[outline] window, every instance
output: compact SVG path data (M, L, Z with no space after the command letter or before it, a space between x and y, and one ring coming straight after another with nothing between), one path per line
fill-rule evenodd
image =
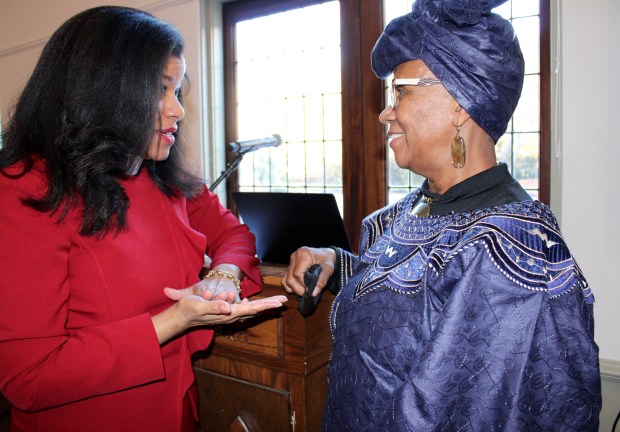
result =
M238 134L241 140L280 134L284 142L280 146L248 153L240 164L238 172L238 189L242 191L307 192L333 192L342 209L342 130L340 68L340 6L337 0L241 21L236 24L236 54L235 58L237 97L236 105Z
M370 65L370 52L387 21L410 10L411 0L346 0L323 2L312 0L239 0L224 4L224 14L227 141L258 138L276 133L282 135L284 143L277 148L261 149L246 155L238 171L227 180L228 194L235 190L332 192L338 197L352 244L357 244L361 219L371 212L398 198L422 181L413 174L394 168L393 156L385 144L385 130L377 119L384 106L385 85L373 75ZM521 102L507 132L497 145L498 160L507 162L516 177L532 195L544 202L549 201L549 0L510 0L495 11L513 21L526 59L526 78Z

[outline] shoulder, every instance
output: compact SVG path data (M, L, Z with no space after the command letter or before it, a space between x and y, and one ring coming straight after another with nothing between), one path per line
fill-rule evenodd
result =
M461 219L456 221L456 225L462 225L464 232L461 242L470 242L474 239L482 237L495 238L503 242L515 246L520 250L538 256L546 256L553 261L566 259L570 254L564 240L561 235L557 221L551 210L545 205L537 201L524 201L504 205L468 214L464 214Z
M449 233L452 229L463 234L459 237L459 241L468 243L475 239L482 237L499 237L518 244L528 244L531 249L540 252L546 251L549 246L560 245L566 247L561 235L557 221L551 210L545 205L537 201L523 201L470 212L463 212L455 216L451 225L444 231Z
M580 288L589 302L593 301L588 285L562 236L555 217L547 206L537 201L524 201L505 205L470 213L465 213L456 218L453 223L445 228L437 243L434 255L439 267L445 266L450 259L472 248L487 255L495 266L506 277L518 285L527 289L546 292L550 297L561 296L576 288Z
M188 213L190 216L195 215L202 217L208 216L212 216L215 214L221 215L229 213L231 212L222 205L218 195L210 190L205 186L200 193L193 197L183 201L186 203Z
M76 223L77 212L70 212L63 222L59 223L59 212L48 212L36 210L23 201L29 198L41 198L47 191L49 182L45 173L44 164L37 163L29 170L24 172L23 165L17 164L4 169L0 173L0 222L0 226L8 228L0 237L4 245L9 245L13 249L35 245L39 247L50 246L59 238L63 242L67 242L70 234L76 231ZM40 241L45 238L45 242Z
M0 193L3 202L7 208L9 202L16 201L21 201L22 198L39 197L46 192L49 184L45 170L45 164L39 160L26 172L24 162L19 162L10 166L0 170Z
M460 234L455 236L456 241L468 243L480 237L495 236L505 238L520 244L526 243L536 250L541 251L545 250L545 246L560 244L564 245L556 219L551 210L545 205L537 201L522 201L474 211L454 214L452 219L443 230L443 236L449 235L453 232Z

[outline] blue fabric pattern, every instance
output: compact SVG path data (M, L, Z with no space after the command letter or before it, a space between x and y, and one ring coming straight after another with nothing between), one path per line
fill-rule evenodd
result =
M593 294L561 236L552 211L537 201L519 202L476 211L421 218L409 214L420 192L413 192L398 203L370 215L364 220L359 258L347 253L342 255L342 288L332 307L331 321L334 349L329 367L329 389L323 431L597 431L601 404L598 348L593 340Z

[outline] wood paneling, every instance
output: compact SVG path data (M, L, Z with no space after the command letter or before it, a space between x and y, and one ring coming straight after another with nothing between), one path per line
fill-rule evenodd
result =
M332 340L329 331L329 317L333 295L326 290L315 313L304 318L297 309L297 300L292 297L283 309L245 322L220 328L210 349L198 356L194 364L200 395L200 412L202 423L208 425L210 431L248 430L253 431L319 431L321 423L323 407L327 390L327 364L332 348ZM284 294L280 281L287 268L283 265L262 265L261 270L264 287L263 292L255 298ZM213 424L211 417L216 414L226 419L222 424ZM267 407L270 415L265 417L264 412Z
M551 71L550 50L550 41L551 37L550 24L550 0L540 0L539 6L540 20L540 136L539 159L539 201L550 205L551 171L551 102L550 75Z
M345 201L344 220L353 249L357 250L362 220L366 215L387 204L386 151L384 127L380 124L378 117L383 107L383 83L373 73L370 66L370 53L383 28L383 14L381 2L370 0L340 0L341 7L342 93L343 159L343 181Z

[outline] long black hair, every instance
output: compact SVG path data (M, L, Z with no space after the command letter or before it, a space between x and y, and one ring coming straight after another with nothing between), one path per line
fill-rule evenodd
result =
M22 175L31 170L37 157L44 159L49 185L43 197L24 197L22 201L38 211L57 213L61 222L74 206L82 209L81 235L99 236L126 228L126 215L129 204L128 198L119 182L128 172L135 158L146 154L154 132L162 77L169 58L182 56L185 43L177 29L145 12L125 7L104 6L87 10L69 19L51 36L24 90L15 105L2 138L0 153L0 170L6 175L5 168L19 161L25 162ZM167 195L194 196L204 188L204 182L190 173L176 144L165 161L147 161L145 165L158 188Z

